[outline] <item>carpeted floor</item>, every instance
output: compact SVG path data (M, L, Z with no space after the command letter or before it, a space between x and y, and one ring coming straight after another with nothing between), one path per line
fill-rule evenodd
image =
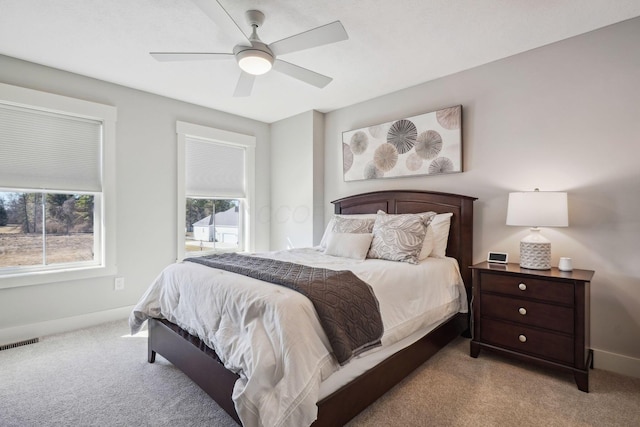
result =
M119 321L69 333L46 337L36 344L0 351L0 427L63 426L238 426L208 396L163 358L158 357L155 364L146 363L146 339L144 335L129 337L126 321ZM409 377L349 423L350 427L379 426L640 426L640 379L625 377L597 369L590 372L590 394L578 392L571 374L532 367L484 352L475 360L468 356L468 339L459 338L437 354Z

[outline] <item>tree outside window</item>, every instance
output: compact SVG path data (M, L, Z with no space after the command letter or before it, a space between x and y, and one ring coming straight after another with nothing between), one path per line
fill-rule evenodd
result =
M38 192L0 192L0 268L11 267L45 265L94 260L94 196L85 194L44 193Z

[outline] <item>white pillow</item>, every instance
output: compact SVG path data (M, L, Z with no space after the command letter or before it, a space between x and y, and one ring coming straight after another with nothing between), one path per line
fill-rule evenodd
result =
M421 261L428 258L432 252L434 245L434 233L433 228L430 224L427 228L424 240L423 241L423 245L419 256L419 260Z
M367 233L343 233L331 232L328 237L327 246L324 252L325 254L330 255L361 260L365 259L370 247L373 236L373 234Z
M427 257L444 258L446 254L451 217L452 217L453 213L445 213L436 215L428 227L426 236L423 245L423 249L420 255L420 260L426 259ZM432 247L431 251L427 251L430 245ZM430 239L430 243L426 241Z
M338 217L352 219L350 218L357 219L371 219L375 222L376 214L354 214L350 215L344 214L334 214L328 223L325 229L323 236L321 240L320 245L323 249L327 247L328 237L333 231L335 223L335 218Z

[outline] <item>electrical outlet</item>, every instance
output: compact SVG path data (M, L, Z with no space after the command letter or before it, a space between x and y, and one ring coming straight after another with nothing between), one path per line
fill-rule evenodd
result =
M119 291L124 290L125 286L125 284L124 277L116 277L114 283L114 289L115 291Z

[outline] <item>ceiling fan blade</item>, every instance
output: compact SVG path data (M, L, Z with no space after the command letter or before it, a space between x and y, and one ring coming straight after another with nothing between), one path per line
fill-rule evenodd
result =
M162 62L177 61L186 61L209 60L234 59L234 55L230 53L216 53L194 52L150 52L150 55L157 60Z
M221 29L226 34L234 38L235 44L246 43L249 39L247 35L242 30L217 0L191 0Z
M250 74L243 71L242 70L236 86L233 96L236 97L246 97L251 94L255 79L255 75Z
M270 44L269 47L276 56L281 55L311 48L348 39L348 35L340 21L336 21L329 24L312 29L302 33L285 38Z
M315 72L305 68L277 59L274 62L273 69L277 71L285 74L304 82L319 88L323 88L333 80L332 78Z

